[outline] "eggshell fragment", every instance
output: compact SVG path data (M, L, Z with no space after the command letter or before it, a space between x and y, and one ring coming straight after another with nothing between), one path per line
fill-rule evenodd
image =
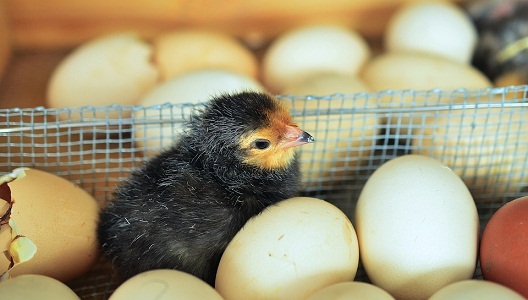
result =
M216 289L225 299L303 299L318 290L335 283L352 280L357 272L359 254L355 231L350 221L343 212L328 202L313 198L298 197L285 200L266 209L260 214L249 220L228 245L221 259L216 278Z
M139 104L150 109L136 111L135 118L137 124L134 128L134 136L137 147L143 148L145 155L150 157L171 145L175 140L182 126L183 117L191 114L191 108L182 106L174 109L162 109L155 107L166 103L179 104L196 104L205 102L214 96L224 93L230 93L246 91L265 91L259 82L250 77L229 71L214 69L207 69L190 72L170 79L158 85L150 91L140 100ZM179 117L180 123L171 122ZM150 122L150 124L139 124L144 123Z
M108 300L142 300L146 299L167 300L178 299L215 300L219 300L223 299L213 288L203 281L196 277L190 274L175 270L158 269L160 270L153 270L141 273L129 279L119 286Z
M48 84L47 97L47 105L52 108L73 107L92 105L93 106L103 106L116 104L125 105L134 105L144 93L155 85L158 75L156 68L151 62L152 50L150 45L143 41L135 33L119 33L100 37L83 44L66 57L54 71ZM118 118L124 116L116 114L110 117ZM104 117L103 113L98 117Z
M53 278L44 275L28 274L27 275L23 275L0 282L0 298L6 299L41 300L80 300L80 298L65 284Z
M362 96L353 97L352 94L369 92L370 88L354 75L330 74L318 74L302 81L291 85L284 90L282 94L325 96L321 99L299 98L284 101L288 108L293 109L295 122L301 128L317 137L317 142L311 146L300 150L302 178L312 188L329 186L349 180L354 176L357 167L368 161L372 150L372 146L376 141L380 126L379 118L372 114L362 114L361 110L377 106L377 99L373 97L369 98ZM342 111L357 109L354 113L344 112ZM335 112L328 113L329 109Z
M370 50L366 42L358 33L344 26L327 24L328 25L310 25L298 27L284 33L271 43L263 57L262 70L263 79L267 88L274 92L279 92L295 81L300 81L317 73L332 72L351 75L357 74L360 69L370 56Z
M26 262L33 258L37 251L37 247L32 240L24 236L15 236L10 244L9 253L12 257L15 264ZM13 228L14 221L9 225Z
M160 73L161 80L163 80L189 72L198 70L215 68L223 70L230 71L254 78L258 75L258 66L256 58L252 52L239 41L233 37L224 33L214 31L198 30L178 30L162 34L153 40L154 56L155 61Z
M363 282L351 282L343 282L332 285L318 291L307 298L306 300L326 300L330 299L335 300L363 300L367 299L372 300L395 300L389 293L374 285Z
M483 232L480 247L480 259L482 274L485 279L501 284L510 288L528 298L528 257L527 253L528 247L528 196L508 202L492 215Z
M463 280L451 284L439 290L432 295L428 300L495 300L499 299L518 300L526 299L514 291L502 285L488 281L480 280Z
M39 274L49 276L64 282L75 278L87 272L95 263L99 257L98 245L96 237L96 226L98 218L99 207L96 201L88 193L66 180L50 173L34 169L20 168L0 178L0 184L2 199L12 204L11 210L5 217L9 219L9 223L1 225L2 233L10 232L11 238L6 242L2 234L1 245L5 253L9 253L12 259L12 265L5 269L0 270L1 274L7 271L9 276L14 277L25 274Z
M461 8L454 3L447 1L420 1L403 4L390 19L385 34L385 46L387 51L421 51L434 54L462 63L468 64L470 61L477 43L477 31L470 18Z
M461 179L450 169L434 159L417 155L405 155L386 162L373 173L366 183L358 199L355 214L355 223L359 240L361 260L371 282L388 292L397 299L426 299L439 289L453 282L472 278L476 267L479 226L479 218L475 203L469 191Z

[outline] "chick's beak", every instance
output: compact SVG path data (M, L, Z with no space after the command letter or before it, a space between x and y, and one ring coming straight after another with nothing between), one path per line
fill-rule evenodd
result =
M281 147L282 149L286 149L305 144L314 142L314 138L308 133L294 126L287 126L286 133L282 142Z

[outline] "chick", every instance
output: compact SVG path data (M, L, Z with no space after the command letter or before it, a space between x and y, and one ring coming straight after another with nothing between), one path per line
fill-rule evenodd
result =
M237 94L225 95L214 98L198 113L192 117L186 129L172 147L146 162L143 166L132 173L115 191L113 200L101 213L97 234L104 253L111 261L118 274L124 280L138 273L153 269L168 268L188 272L214 286L217 268L222 254L227 245L248 219L258 214L266 207L296 194L300 185L300 170L294 147L315 141L312 136L295 126L288 111L276 98L264 93L245 92Z

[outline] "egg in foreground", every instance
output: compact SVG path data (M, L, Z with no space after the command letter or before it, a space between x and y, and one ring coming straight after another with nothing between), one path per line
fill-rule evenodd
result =
M357 271L359 257L357 239L354 228L345 214L333 205L323 200L304 197L297 197L285 200L266 209L260 214L250 219L229 244L221 259L216 278L216 289L225 299L303 299L318 290L338 282L353 280Z
M222 300L223 298L209 285L200 279L190 274L175 270L161 269L144 272L134 276L120 285L110 297L109 300L141 300L146 299L169 300L173 299Z
M332 285L316 292L307 298L306 300L326 300L330 299L335 300L366 300L364 299L373 300L394 300L394 298L387 292L372 284L363 282L350 281L348 282L343 282Z
M426 299L439 289L453 282L472 278L476 267L479 227L479 219L477 209L471 194L461 179L450 169L435 159L417 155L405 155L388 161L379 167L367 181L358 199L355 214L355 222L359 243L362 263L371 282L388 292L397 299Z
M502 285L493 282L482 280L475 280L472 279L468 280L464 280L453 283L439 290L432 295L428 300L494 300L498 299L519 300L525 299L521 295L510 289Z
M44 275L26 274L28 275L23 275L0 282L0 299L21 300L80 300L80 298L65 284L53 278Z

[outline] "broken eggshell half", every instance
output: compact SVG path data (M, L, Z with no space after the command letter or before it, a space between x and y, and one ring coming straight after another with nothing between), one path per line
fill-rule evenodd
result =
M18 168L0 178L0 276L4 279L24 274L39 274L49 276L64 282L77 278L89 270L98 260L98 246L96 236L96 227L98 218L99 206L95 199L85 191L68 180L47 172L28 168Z

